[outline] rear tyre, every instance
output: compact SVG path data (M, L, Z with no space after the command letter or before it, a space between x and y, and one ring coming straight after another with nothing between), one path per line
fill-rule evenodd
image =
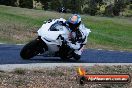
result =
M44 45L44 42L40 39L38 38L34 40L25 45L22 49L20 53L20 56L24 59L29 59L35 56L40 53L44 52L44 48L46 50L47 47L45 43Z
M65 61L66 60L68 60L73 57L72 56L73 51L70 47L66 45L62 45L59 50L59 55L61 59Z
M73 57L75 60L80 60L81 56L75 53L74 52Z

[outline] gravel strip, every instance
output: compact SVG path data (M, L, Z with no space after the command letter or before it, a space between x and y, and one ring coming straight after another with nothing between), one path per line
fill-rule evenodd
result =
M0 70L9 71L11 71L17 68L30 69L34 69L47 68L51 68L64 66L68 67L77 66L87 66L102 65L106 65L110 66L115 65L132 65L132 63L34 63L36 64L32 63L34 64L6 64L0 65Z
M73 66L69 67L61 67L47 68L33 69L31 70L19 68L13 70L9 72L8 71L4 71L0 70L0 88L132 88L132 83L126 84L87 84L83 86L78 84L77 77L78 76L77 69L79 67ZM84 69L86 69L86 73L93 74L119 74L130 73L128 74L132 75L132 65L119 65L107 66L99 65L96 65L92 66L83 66Z

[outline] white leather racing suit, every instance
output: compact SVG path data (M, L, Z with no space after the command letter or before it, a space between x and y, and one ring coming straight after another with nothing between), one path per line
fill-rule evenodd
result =
M69 36L69 43L68 44L70 47L71 48L75 50L74 52L78 55L81 55L85 45L86 45L88 34L89 36L90 29L88 29L82 24L81 23L78 29L79 30L74 31L76 32L71 32Z

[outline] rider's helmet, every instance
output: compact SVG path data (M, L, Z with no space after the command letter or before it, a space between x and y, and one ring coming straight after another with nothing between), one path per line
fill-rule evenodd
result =
M67 22L71 31L75 31L77 28L78 30L78 28L81 23L81 19L80 15L76 14L73 14L69 19Z

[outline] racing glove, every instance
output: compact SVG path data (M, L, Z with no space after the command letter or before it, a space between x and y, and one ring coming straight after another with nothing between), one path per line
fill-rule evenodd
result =
M71 48L75 50L76 50L80 49L81 45L80 43L76 43L74 44L70 42L68 42L67 45Z

